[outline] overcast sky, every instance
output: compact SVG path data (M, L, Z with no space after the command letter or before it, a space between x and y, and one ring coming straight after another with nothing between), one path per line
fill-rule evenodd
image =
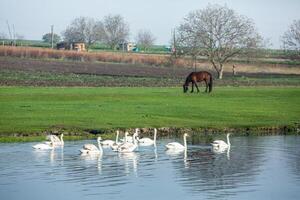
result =
M131 39L134 39L137 31L141 29L150 29L155 36L157 44L168 44L171 37L171 30L182 22L182 19L191 11L206 7L209 3L214 4L226 5L241 14L253 19L259 32L264 38L269 38L274 48L280 48L280 37L292 22L294 19L300 19L300 0L209 0L119 0L26 0L0 0L0 32L5 32L8 36L8 29L6 23L7 19L10 25L14 24L16 32L24 36L28 39L40 40L43 34L50 31L50 27L53 23L56 33L60 34L73 19L80 16L85 16L100 19L109 14L121 14L130 25L131 35Z

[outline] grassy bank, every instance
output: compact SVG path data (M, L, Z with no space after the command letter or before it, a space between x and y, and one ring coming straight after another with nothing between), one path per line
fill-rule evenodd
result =
M286 87L282 88L272 87L245 88L241 87L218 87L210 94L183 94L180 88L57 88L49 87L45 88L37 87L0 87L0 133L7 136L16 133L36 133L51 129L53 127L62 127L66 129L86 130L91 129L104 129L138 127L171 127L214 128L218 129L227 128L260 127L274 127L294 124L300 121L300 108L299 104L300 94L300 87Z

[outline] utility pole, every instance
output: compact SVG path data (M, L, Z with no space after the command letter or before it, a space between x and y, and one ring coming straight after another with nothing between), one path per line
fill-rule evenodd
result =
M16 46L16 36L14 24L12 25L13 29L13 36L14 46Z
M173 31L173 46L175 58L177 58L177 54L176 41L175 28Z
M12 39L12 37L11 30L7 19L6 22L7 24L10 37L11 41Z
M53 34L54 25L51 25L51 47L53 50L53 45L54 33Z

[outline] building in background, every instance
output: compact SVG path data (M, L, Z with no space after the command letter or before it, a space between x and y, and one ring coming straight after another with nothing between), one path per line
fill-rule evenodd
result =
M71 50L80 51L78 52L82 51L86 51L85 44L86 43L80 42L74 42L70 43L66 42L59 42L61 43L57 43L57 49L60 50Z

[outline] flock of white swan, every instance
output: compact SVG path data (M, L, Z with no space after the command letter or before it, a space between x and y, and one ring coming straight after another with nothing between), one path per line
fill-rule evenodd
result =
M154 134L153 139L149 138L139 138L139 130L140 129L136 128L132 136L129 136L129 134L126 130L125 137L119 141L119 131L117 131L116 137L115 141L111 140L102 140L100 136L97 139L98 148L95 144L87 144L83 145L82 149L78 150L83 154L102 154L103 152L102 146L106 147L110 147L114 151L122 153L127 153L135 151L139 146L149 146L156 145L157 131L154 127ZM48 141L34 145L33 148L43 150L54 149L55 147L64 146L63 135L61 133L60 138L55 135L48 135L47 137ZM229 149L231 144L229 139L230 133L227 133L227 143L222 140L216 140L211 143L213 152L218 153L222 153ZM166 149L170 151L176 151L178 152L187 150L187 142L186 138L189 136L186 132L183 136L183 144L176 142L172 142L165 145Z

